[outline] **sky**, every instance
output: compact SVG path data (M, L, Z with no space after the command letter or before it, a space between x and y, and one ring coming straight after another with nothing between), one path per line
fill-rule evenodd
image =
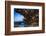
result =
M19 13L18 14L15 10L14 12L14 21L18 22L19 21L23 21L24 17L24 16Z

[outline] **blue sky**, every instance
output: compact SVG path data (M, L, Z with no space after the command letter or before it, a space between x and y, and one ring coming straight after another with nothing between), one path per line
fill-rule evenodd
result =
M15 22L19 21L23 21L24 17L24 16L19 13L18 14L15 10L14 13L14 21L17 21Z

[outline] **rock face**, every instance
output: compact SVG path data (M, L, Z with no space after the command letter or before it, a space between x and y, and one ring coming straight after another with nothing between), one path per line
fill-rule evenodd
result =
M27 24L28 25L32 25L33 26L39 24L39 10L37 9L16 9L15 11L18 13L22 14L24 16L24 20Z

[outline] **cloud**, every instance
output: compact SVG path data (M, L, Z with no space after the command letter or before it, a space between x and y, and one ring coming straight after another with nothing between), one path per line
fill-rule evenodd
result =
M24 16L18 13L15 13L14 17L14 21L23 21L24 17Z

